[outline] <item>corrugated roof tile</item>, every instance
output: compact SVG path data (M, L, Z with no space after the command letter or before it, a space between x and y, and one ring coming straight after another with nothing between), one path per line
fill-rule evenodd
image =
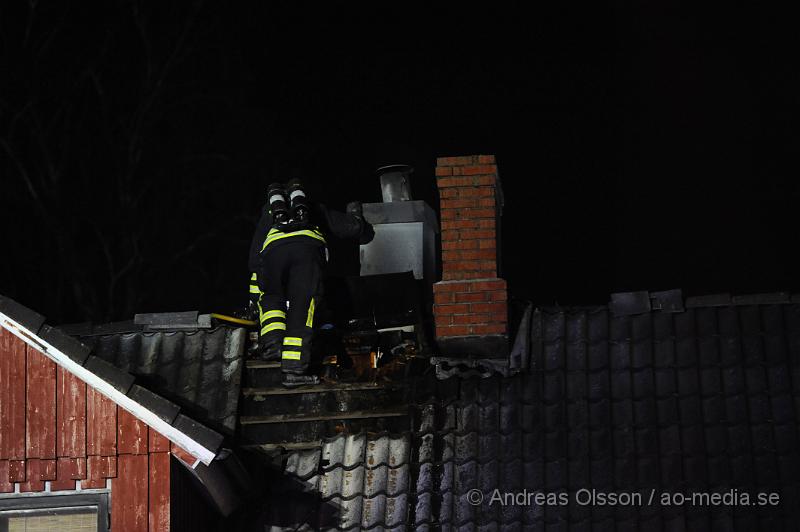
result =
M304 485L317 489L324 504L338 508L337 529L344 530L353 528L378 529L403 526L409 509L409 494L416 488L411 485L410 463L411 451L411 439L409 435L392 436L387 434L369 436L363 434L343 435L324 441L321 449L308 451L298 451L288 454L284 470L287 475L310 478ZM427 480L433 481L432 474ZM317 470L321 463L322 471Z
M173 401L191 416L216 429L231 433L235 430L246 337L246 330L237 328L221 327L215 329L184 331L135 332L86 336L80 339L92 347L96 356L122 370L134 374L141 385Z
M733 486L756 486L800 490L797 424L800 384L800 314L795 305L762 304L741 306L692 306L682 313L657 311L611 317L609 310L542 311L542 331L533 340L545 347L530 364L532 370L512 378L462 379L434 404L423 405L415 411L414 435L343 435L323 444L322 455L331 459L319 481L320 492L343 509L339 527L376 528L398 526L435 530L644 530L654 527L666 530L705 529L712 525L759 528L766 522L780 529L788 515L796 517L798 505L754 513L748 508L728 509L666 506L640 507L524 506L472 505L467 495L474 488L489 496L493 490L570 491L590 487L605 491L652 488L694 489Z
M342 487L342 480L344 472L343 468L339 467L334 468L326 471L319 477L319 486L320 494L323 500L328 500L341 493Z

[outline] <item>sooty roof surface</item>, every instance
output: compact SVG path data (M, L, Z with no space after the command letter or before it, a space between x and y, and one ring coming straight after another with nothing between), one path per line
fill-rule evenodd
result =
M183 411L202 422L216 429L231 433L235 430L247 331L239 328L219 327L214 329L203 329L192 331L129 332L91 336L80 336L81 341L93 347L95 355L134 375L142 385L180 405Z

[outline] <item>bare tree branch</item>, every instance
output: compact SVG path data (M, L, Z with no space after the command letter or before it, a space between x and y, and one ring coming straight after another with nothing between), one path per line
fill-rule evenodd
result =
M169 46L160 49L151 35L143 3L133 1L120 7L129 31L137 32L143 46L134 52L133 62L141 61L144 76L138 90L124 96L114 92L118 82L103 71L105 61L119 61L114 24L100 32L102 43L94 54L75 66L74 76L61 83L61 90L54 92L46 80L40 78L37 65L52 61L69 30L72 13L68 6L45 9L34 0L29 4L27 26L18 33L0 31L1 39L13 38L14 49L6 52L17 70L13 72L24 90L10 91L0 103L0 144L8 162L0 164L9 168L36 207L37 221L43 225L50 246L44 274L38 281L48 296L51 316L73 314L76 308L87 317L110 319L135 310L153 291L146 281L166 269L196 267L186 260L220 237L228 227L246 217L233 217L210 229L202 229L191 242L174 245L169 259L164 262L158 240L165 237L155 217L164 202L177 220L188 217L201 194L169 198L164 191L155 189L154 168L143 168L151 142L152 126L173 112L180 112L180 105L193 95L182 95L179 100L165 101L170 79L179 64L191 53L197 18L204 2L193 1ZM174 167L187 169L196 163L195 158L177 154ZM87 208L83 199L94 198ZM204 159L214 158L215 154L203 154ZM189 177L177 175L178 183Z
M8 143L5 139L0 139L0 143L10 158L14 163L18 171L18 173L23 180L30 195L36 205L41 207L42 203L38 192L26 169L20 160L13 151Z

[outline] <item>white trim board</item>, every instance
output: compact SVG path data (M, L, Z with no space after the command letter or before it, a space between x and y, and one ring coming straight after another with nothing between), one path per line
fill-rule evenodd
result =
M163 420L154 413L130 398L96 375L74 361L68 356L54 347L8 316L0 312L0 325L35 349L39 351L59 365L63 367L158 432L172 442L198 458L198 461L208 466L217 455L201 444Z

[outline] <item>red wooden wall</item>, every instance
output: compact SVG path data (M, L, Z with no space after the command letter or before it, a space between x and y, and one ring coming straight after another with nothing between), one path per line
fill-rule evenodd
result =
M82 489L105 488L107 479L111 479L111 530L125 532L168 531L170 527L170 452L192 463L191 455L172 445L168 440L129 413L39 352L0 326L0 493L13 493L17 484L20 492L40 492L46 489L45 481L50 481L49 491L76 490L76 481L80 480Z

